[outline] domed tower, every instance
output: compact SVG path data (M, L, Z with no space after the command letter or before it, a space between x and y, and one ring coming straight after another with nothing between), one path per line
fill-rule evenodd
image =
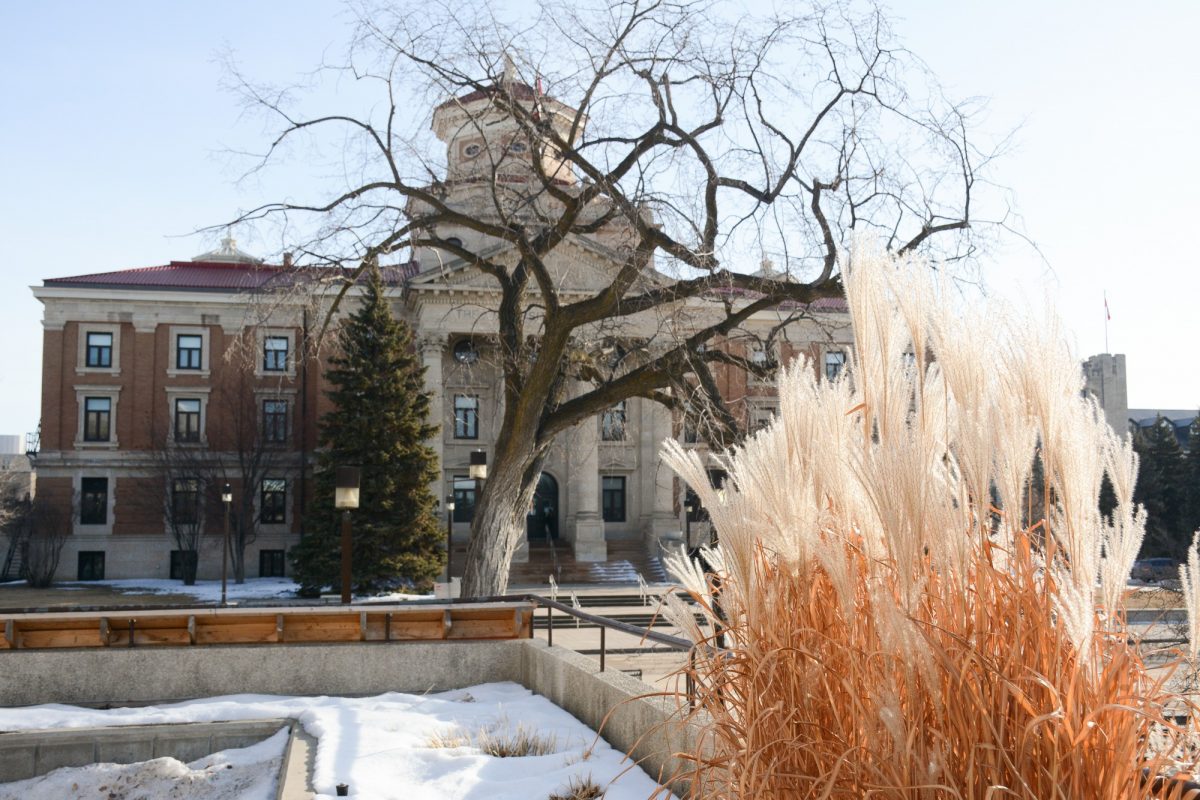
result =
M556 150L542 142L530 141L529 126L550 125L562 140L569 140L576 110L548 96L538 88L518 81L510 61L502 79L494 84L445 101L433 111L432 130L447 147L447 166L444 201L458 211L479 219L492 219L533 213L532 206L553 202L542 186L543 179L532 160L538 157L543 175L568 190L580 181ZM437 224L435 234L477 253L494 243L481 234L461 225ZM424 270L454 258L435 248L418 248L414 256ZM517 104L528 113L524 129L511 112L512 104ZM411 202L408 213L415 215L422 213L423 203ZM578 141L585 120L581 119L573 141Z
M499 83L446 101L434 110L432 130L447 145L448 183L457 183L481 180L491 182L494 174L507 183L539 180L533 168L534 152L541 150L541 164L545 174L563 185L574 185L578 179L552 148L540 147L531 141L507 108L507 103L519 103L537 123L551 125L560 138L568 141L576 110L544 94L538 89L518 81L511 63ZM582 123L575 137L582 131Z

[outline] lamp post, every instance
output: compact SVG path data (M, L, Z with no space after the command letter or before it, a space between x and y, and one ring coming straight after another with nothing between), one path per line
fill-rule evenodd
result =
M230 507L232 500L232 491L229 483L224 483L221 494L221 500L224 506L224 536L222 554L221 589L221 606L225 606L227 602L227 569L229 546Z
M454 494L448 494L446 498L447 521L446 540L447 560L446 569L447 583L452 582L452 574L451 570L452 562L452 531L453 513L455 509Z
M690 531L692 512L693 514L693 505L690 501L684 504L685 520L685 540L690 558L692 555L692 540Z
M352 560L351 520L350 511L359 507L359 491L361 474L360 467L336 467L335 488L335 508L343 511L341 527L341 604L351 604Z

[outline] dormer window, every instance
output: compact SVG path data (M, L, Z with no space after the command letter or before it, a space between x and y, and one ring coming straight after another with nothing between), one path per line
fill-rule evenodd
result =
M467 158L475 158L481 153L482 147L476 143L466 145L463 149L463 155Z
M510 144L508 149L511 153L518 154L526 152L528 146L523 142L519 141L515 141Z

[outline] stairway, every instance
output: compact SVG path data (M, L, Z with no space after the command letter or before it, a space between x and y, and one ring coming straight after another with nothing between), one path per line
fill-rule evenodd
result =
M544 589L549 583L549 577L553 576L558 585L612 585L637 586L639 576L648 583L664 582L666 577L659 559L646 553L644 543L639 540L608 541L608 558L601 562L577 562L569 543L561 540L553 544L530 540L528 563L513 563L510 569L509 580L510 588L529 588Z

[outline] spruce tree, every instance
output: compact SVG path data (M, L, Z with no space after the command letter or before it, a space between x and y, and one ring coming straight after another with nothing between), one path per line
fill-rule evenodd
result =
M1134 500L1146 507L1147 525L1143 554L1183 558L1191 537L1186 530L1186 463L1172 424L1169 420L1159 417L1153 426L1135 434L1134 447L1139 456L1138 476Z
M444 564L441 530L430 485L438 479L437 456L427 442L438 430L429 423L430 395L424 391L424 367L413 352L411 331L404 322L391 317L378 269L369 270L362 306L339 329L336 351L326 375L334 408L321 418L314 490L305 513L305 537L290 553L302 595L314 595L327 586L340 589L340 513L334 506L335 473L338 466L361 467L360 506L352 513L353 590L362 593L403 585L427 590Z
M1188 451L1186 458L1187 465L1186 474L1187 485L1186 492L1188 499L1188 509L1187 530L1192 533L1200 529L1200 412L1189 427Z

